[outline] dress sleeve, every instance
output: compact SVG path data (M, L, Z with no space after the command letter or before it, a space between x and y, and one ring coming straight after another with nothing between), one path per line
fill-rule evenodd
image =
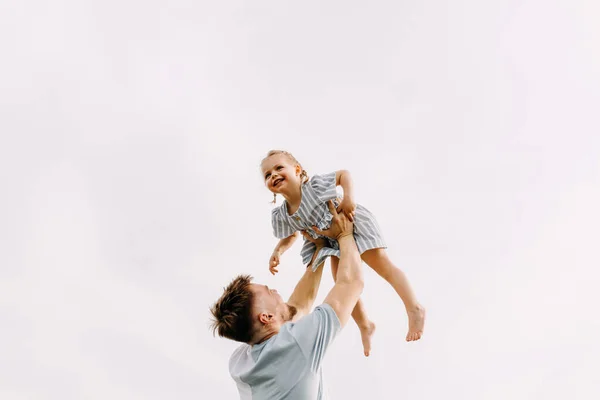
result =
M321 175L314 175L309 182L310 185L318 197L319 201L324 202L335 199L337 197L336 182L336 171L329 173Z
M292 235L296 230L290 225L285 217L282 213L281 207L278 207L272 210L272 223L273 233L276 238L281 239L286 238Z

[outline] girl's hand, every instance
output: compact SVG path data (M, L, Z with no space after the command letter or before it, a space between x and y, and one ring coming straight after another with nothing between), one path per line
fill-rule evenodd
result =
M269 269L272 275L274 275L279 272L278 271L276 267L279 265L280 261L280 252L276 251L274 251L269 261Z
M339 213L344 213L351 222L354 222L355 211L356 209L356 204L351 197L347 196L345 196L342 200L340 204L337 209L338 214Z

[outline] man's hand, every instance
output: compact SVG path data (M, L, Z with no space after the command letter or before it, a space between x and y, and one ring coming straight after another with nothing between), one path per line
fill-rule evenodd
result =
M338 214L343 212L348 218L351 222L354 222L355 211L356 209L356 204L350 196L344 196L344 197L337 209Z
M274 251L271 256L270 260L269 261L269 269L272 275L274 275L279 272L278 271L276 267L279 266L281 253L278 251Z
M333 217L332 222L330 228L325 230L321 230L313 226L313 230L318 234L332 238L338 240L342 237L352 235L354 226L350 219L343 213L339 214L335 208L333 201L329 200L327 204L330 211Z

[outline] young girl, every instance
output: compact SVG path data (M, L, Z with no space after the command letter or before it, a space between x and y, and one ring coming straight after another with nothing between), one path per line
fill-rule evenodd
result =
M406 277L389 259L385 251L386 246L375 218L366 208L354 202L352 181L349 172L344 170L313 176L311 180L298 161L289 152L272 149L262 161L261 168L267 188L273 193L275 203L277 194L282 195L285 200L281 206L274 208L272 215L272 224L275 236L280 239L274 250L269 263L271 274L276 274L280 256L292 246L301 231L305 232L311 237L306 237L301 252L303 262L314 270L330 255L333 277L336 277L339 259L339 247L335 240L317 235L312 227L324 230L329 227L332 217L327 206L328 200L334 200L338 212L343 212L354 224L354 237L362 259L366 263L392 286L403 301L408 315L409 326L406 341L420 340L423 330L426 310L418 303ZM351 315L360 329L365 355L369 355L372 336L376 327L367 317L362 301L359 299ZM337 185L342 187L344 196L340 203L337 199ZM316 239L320 239L323 246L316 246Z

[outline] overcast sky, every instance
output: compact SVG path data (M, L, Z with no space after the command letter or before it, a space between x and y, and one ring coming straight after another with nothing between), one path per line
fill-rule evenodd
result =
M366 267L365 305L378 327L371 358L363 358L358 329L351 321L328 352L323 369L332 399L544 399L596 399L600 397L599 241L600 233L600 7L597 1L498 0L352 1L172 1L7 0L0 7L0 396L3 400L136 399L237 399L237 391L226 367L236 343L212 337L208 329L209 307L232 277L244 272L288 295L302 272L299 242L283 257L279 275L268 274L268 260L275 242L270 229L271 196L262 183L258 165L269 148L290 150L311 174L347 168L353 174L357 201L375 212L385 235L391 259L406 272L429 315L423 340L405 344L407 322L402 303L389 286ZM328 265L317 301L321 301L333 284Z

